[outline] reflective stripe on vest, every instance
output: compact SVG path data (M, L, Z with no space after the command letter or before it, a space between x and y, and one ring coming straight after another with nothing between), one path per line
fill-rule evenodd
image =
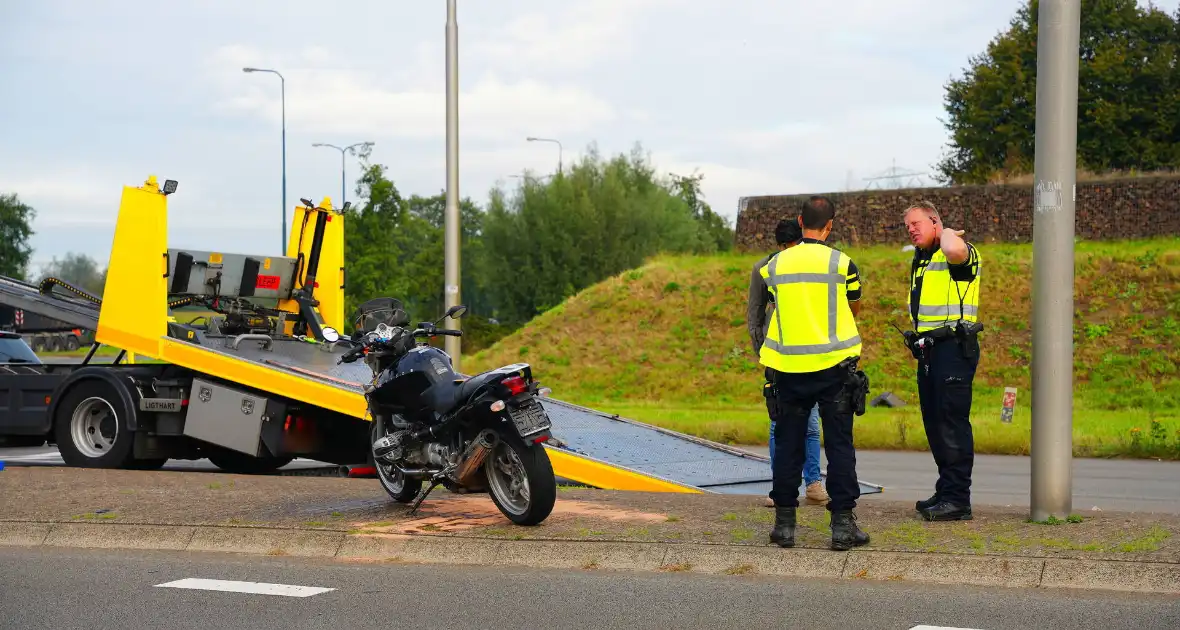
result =
M797 373L818 371L834 366L847 357L860 355L861 340L847 300L847 272L850 259L838 251L823 245L805 243L776 254L760 272L775 301L775 317L767 332L760 354L761 364L781 372Z
M924 270L920 269L912 276L908 296L912 296L912 290L918 278L922 277L922 290L919 298L918 318L915 324L916 331L923 332L946 326L961 319L968 322L977 322L979 317L979 280L981 273L981 258L976 248L973 252L972 263L976 276L971 282L955 281L951 278L947 259L941 249L936 250ZM912 298L907 296L907 312L912 312Z

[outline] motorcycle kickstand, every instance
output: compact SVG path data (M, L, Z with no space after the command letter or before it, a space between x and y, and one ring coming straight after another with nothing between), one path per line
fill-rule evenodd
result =
M424 500L431 493L435 487L442 484L445 478L445 474L439 474L431 479L430 485L417 496L410 509L408 514L413 515Z
M418 495L411 506L408 514L413 515L421 504L430 493L439 483L438 481L432 481L430 485Z

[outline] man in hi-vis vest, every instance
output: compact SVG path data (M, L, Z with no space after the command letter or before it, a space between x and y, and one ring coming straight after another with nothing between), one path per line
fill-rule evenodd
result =
M859 310L861 287L858 269L849 257L823 243L831 232L835 210L830 199L814 195L803 203L799 219L804 234L800 244L775 254L760 271L777 304L760 351L760 360L774 380L778 409L775 433L772 498L775 504L775 523L769 539L782 547L795 546L796 511L805 455L804 450L809 412L818 403L828 464L826 483L832 534L831 549L844 550L867 543L870 537L858 528L853 511L860 493L856 472L853 439L853 416L863 414L868 380L856 367L861 353L861 340L854 316Z
M970 489L974 450L970 417L973 381L980 356L978 334L982 329L979 319L979 294L980 256L975 247L961 238L962 232L945 227L935 207L930 202L919 202L904 210L903 221L915 250L911 268L907 306L914 329L904 333L907 346L918 361L917 382L924 427L938 471L938 479L933 497L916 503L916 509L927 521L971 520Z

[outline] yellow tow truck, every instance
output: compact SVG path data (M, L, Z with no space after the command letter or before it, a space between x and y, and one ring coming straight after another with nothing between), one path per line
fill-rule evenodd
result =
M141 186L124 186L101 300L53 278L36 286L10 278L0 278L0 303L95 331L95 342L80 365L0 361L0 437L53 441L66 464L79 467L155 469L170 459L208 459L226 472L269 473L299 457L344 466L372 466L370 426L363 388L373 377L365 363L337 363L343 350L323 340L325 326L349 334L344 312L346 281L343 214L326 197L318 206L305 199L295 209L286 256L254 256L167 246L167 201L178 185L167 179L162 187L153 175ZM766 494L772 481L767 457L548 398L543 403L553 423L553 437L545 445L555 474L563 479L605 489L664 492ZM199 306L217 314L201 322L179 322L173 310ZM92 359L103 344L120 350L113 363L96 363ZM862 494L881 492L881 486L860 482Z

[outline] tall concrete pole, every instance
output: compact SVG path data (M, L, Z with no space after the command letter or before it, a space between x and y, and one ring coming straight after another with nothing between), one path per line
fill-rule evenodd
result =
M1035 143L1033 307L1031 470L1031 518L1040 521L1052 516L1064 519L1072 509L1072 442L1075 195L1077 135L1078 77L1081 0L1040 0L1038 18Z
M445 284L445 307L449 308L460 303L460 221L458 179L458 41L456 11L456 0L447 0L446 45L446 177L447 181L444 230ZM444 349L452 358L454 371L461 371L461 338L449 336L445 338ZM453 319L445 323L448 328L461 329L460 320Z

